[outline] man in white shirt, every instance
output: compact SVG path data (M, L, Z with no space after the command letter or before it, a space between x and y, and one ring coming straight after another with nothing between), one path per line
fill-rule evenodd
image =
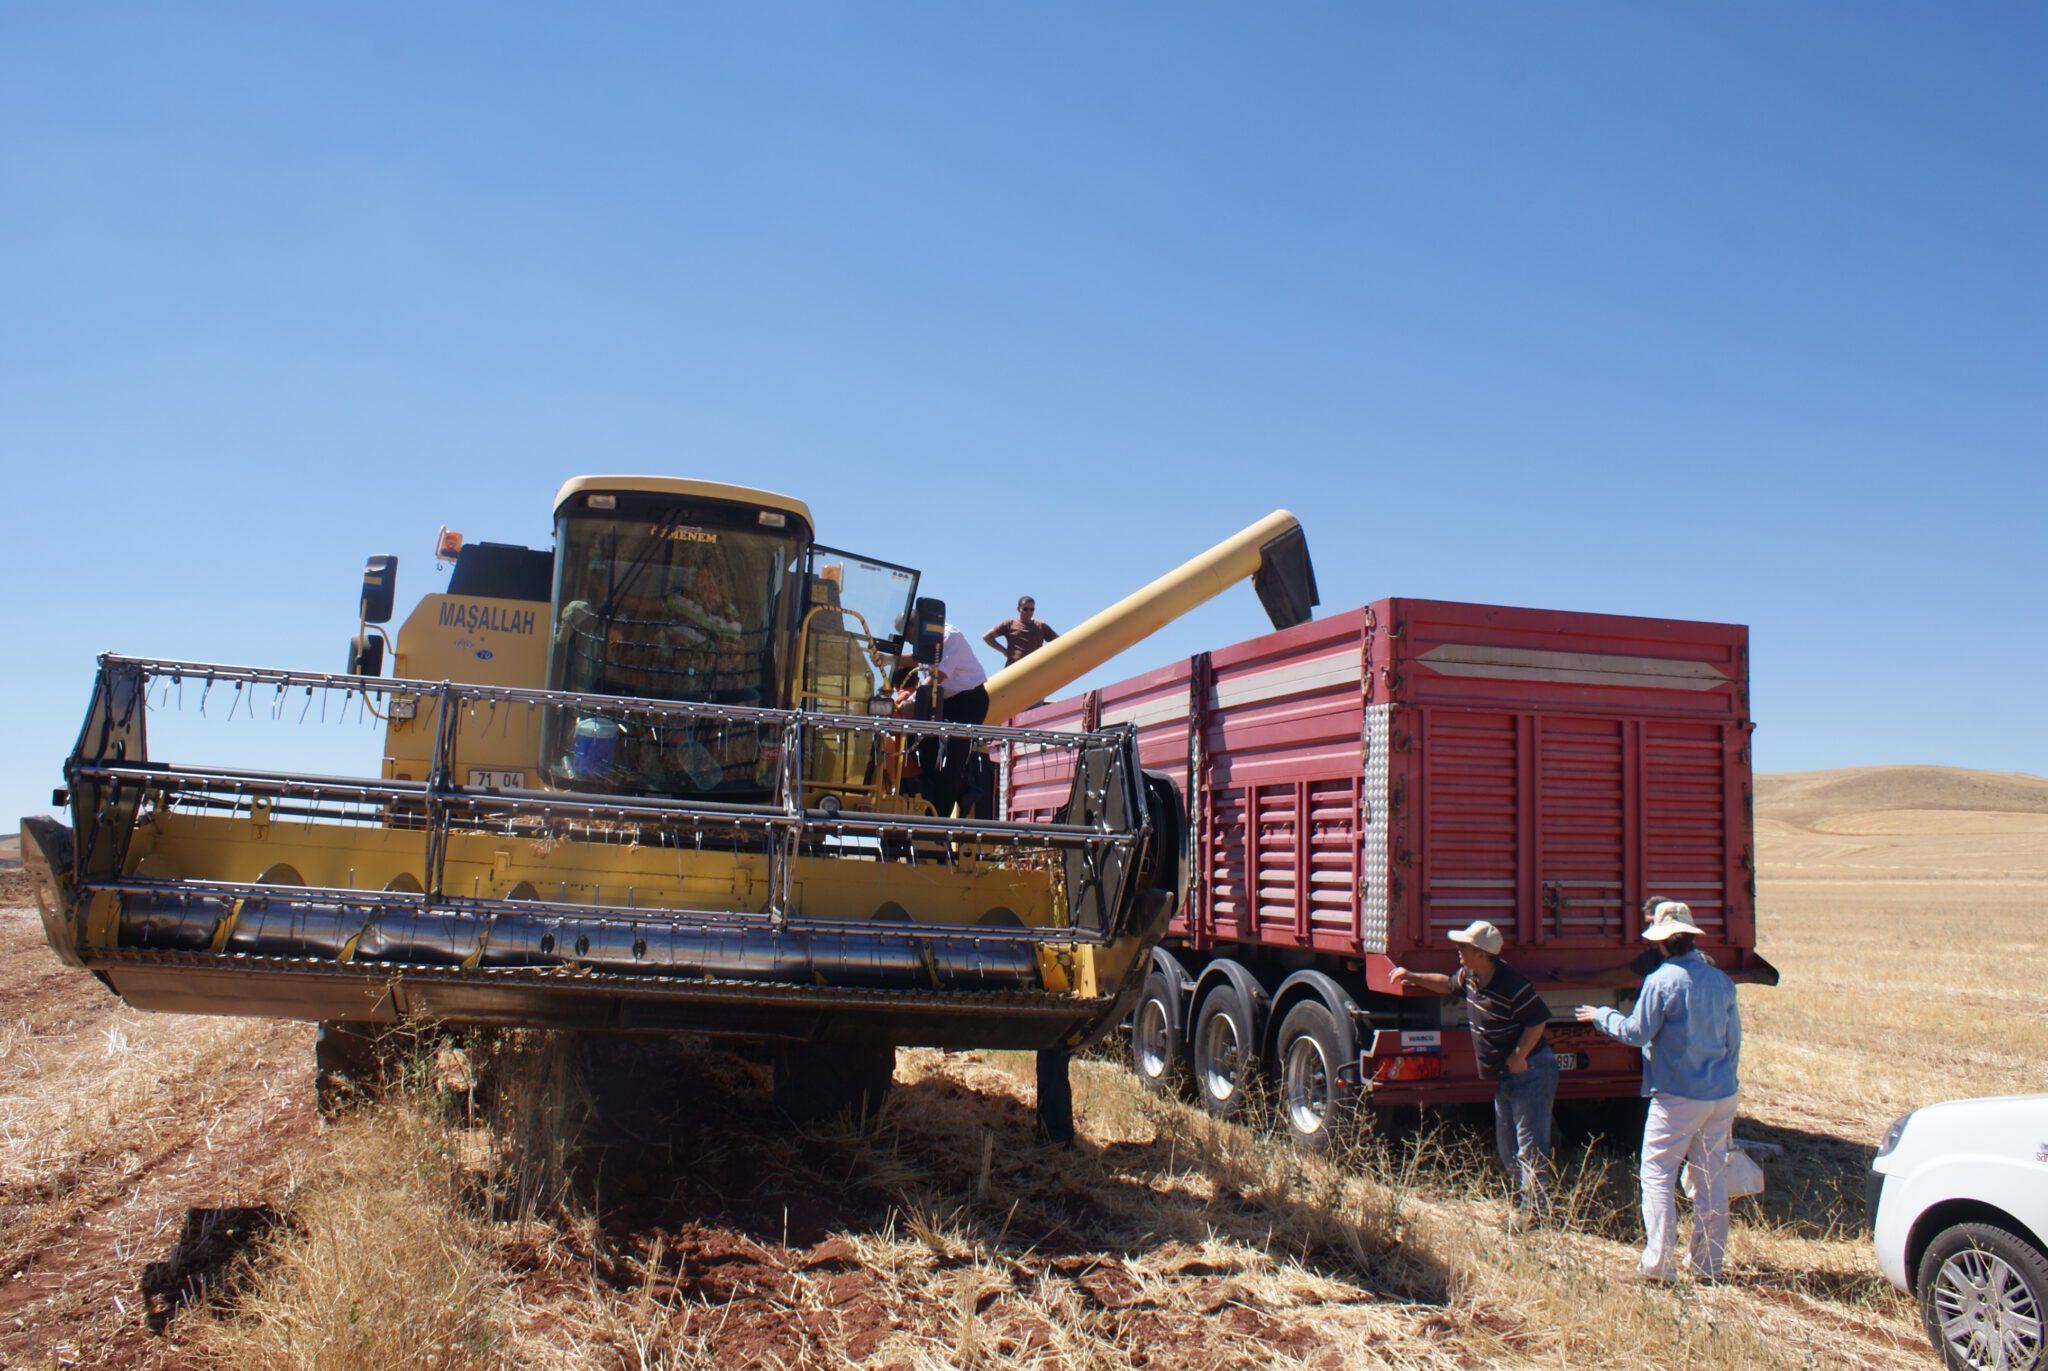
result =
M985 717L987 672L964 634L949 622L945 627L938 667L938 683L942 700L948 702L945 717L954 721L978 723ZM979 701L963 701L957 719L950 703L955 697L971 691L980 691ZM981 708L970 715L965 710L977 702Z
M948 722L979 724L985 721L988 699L985 684L988 675L966 636L950 622L945 627L935 677L940 698L939 717ZM965 740L928 738L917 746L924 796L941 816L949 816L964 797L974 750Z

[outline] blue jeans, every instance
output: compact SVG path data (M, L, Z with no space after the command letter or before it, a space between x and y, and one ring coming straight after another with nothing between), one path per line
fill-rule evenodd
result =
M1496 1118L1496 1146L1503 1167L1513 1176L1519 1172L1522 1205L1537 1205L1545 1199L1550 1161L1553 1105L1558 1085L1559 1065L1547 1043L1531 1054L1526 1069L1519 1073L1505 1073L1499 1078L1494 1099Z

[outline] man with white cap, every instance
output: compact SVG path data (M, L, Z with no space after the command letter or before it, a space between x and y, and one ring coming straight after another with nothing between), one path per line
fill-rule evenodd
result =
M1728 1217L1724 1170L1735 1113L1741 1030L1734 984L1693 945L1702 935L1684 902L1658 902L1642 937L1655 945L1664 959L1644 982L1632 1012L1625 1016L1610 1007L1580 1006L1576 1017L1644 1053L1643 1093L1650 1097L1640 1160L1641 1205L1647 1243L1635 1273L1640 1280L1671 1280L1676 1224L1676 1183L1682 1166L1695 1166L1694 1224L1687 1264L1695 1277L1713 1281L1720 1273L1727 1245Z
M1560 1070L1555 1055L1543 1040L1549 1019L1549 1010L1528 979L1499 958L1504 938L1492 922L1477 921L1448 935L1459 951L1460 970L1449 976L1395 967L1390 975L1398 987L1464 997L1480 1076L1495 1079L1496 1146L1503 1167L1521 1179L1517 1219L1525 1219L1540 1209L1546 1199L1554 1102Z

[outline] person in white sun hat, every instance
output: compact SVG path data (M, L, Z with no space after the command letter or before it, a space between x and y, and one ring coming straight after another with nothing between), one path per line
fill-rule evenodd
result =
M1500 959L1504 936L1491 922L1478 921L1447 936L1457 945L1461 968L1451 976L1393 968L1392 981L1399 987L1439 995L1455 995L1465 1000L1479 1075L1495 1080L1496 1144L1501 1163L1512 1177L1519 1173L1520 1193L1513 1221L1518 1225L1543 1211L1548 1191L1553 1109L1560 1067L1550 1047L1543 1041L1550 1011L1527 978Z
M1625 1016L1611 1007L1580 1006L1576 1018L1643 1052L1643 1093L1650 1098L1640 1158L1641 1203L1646 1245L1633 1275L1640 1280L1672 1280L1676 1222L1676 1184L1682 1166L1695 1166L1693 1234L1686 1264L1695 1278L1718 1279L1727 1246L1728 1216L1724 1169L1735 1115L1741 1028L1733 981L1696 949L1695 940L1704 936L1685 903L1668 900L1656 904L1642 936L1660 951L1664 961L1645 980L1632 1012Z

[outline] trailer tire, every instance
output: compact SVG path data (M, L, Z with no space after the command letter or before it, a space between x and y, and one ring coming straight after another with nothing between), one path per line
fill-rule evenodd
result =
M1232 979L1221 977L1201 1000L1192 1037L1192 1058L1197 1097L1205 1111L1216 1118L1232 1118L1242 1113L1247 1103L1247 1088L1256 1073L1257 1041L1253 1007Z
M796 1123L818 1123L845 1116L864 1128L877 1122L893 1082L895 1044L863 1035L830 1035L810 1042L778 1045L773 1062L773 1103L780 1112Z
M1177 1023L1178 991L1165 972L1155 968L1148 977L1131 1021L1131 1069L1146 1090L1155 1095L1165 1096L1176 1092L1180 1068L1184 1062L1183 1036Z
M1608 1147L1623 1154L1632 1154L1640 1150L1650 1102L1648 1098L1640 1095L1612 1097L1598 1101L1592 1112L1589 1129Z
M1305 998L1292 1005L1276 1036L1275 1066L1279 1078L1280 1116L1295 1145L1311 1153L1327 1153L1348 1130L1348 1094L1339 1075L1345 1064L1343 1031L1328 1007L1319 999Z

